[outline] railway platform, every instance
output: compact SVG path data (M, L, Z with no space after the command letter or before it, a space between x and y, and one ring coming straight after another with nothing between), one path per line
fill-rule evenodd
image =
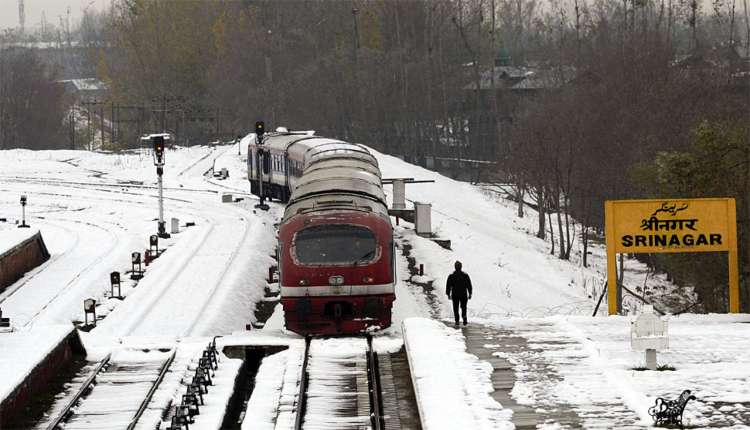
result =
M674 398L683 389L699 390L697 401L691 403L685 411L686 428L742 428L750 418L750 404L740 400L745 397L740 373L725 372L721 377L709 371L715 361L743 366L744 359L739 350L731 357L708 345L700 346L710 335L711 342L728 344L739 343L747 329L744 319L725 317L726 321L714 322L716 328L703 323L706 317L690 317L673 322L675 334L668 352L663 353L662 362L674 365L674 369L658 372L640 371L638 367L639 353L630 350L628 318L590 319L581 317L521 318L496 319L486 324L474 323L458 328L448 325L449 329L463 338L468 353L491 365L492 398L505 408L513 411L512 421L516 429L554 428L639 429L652 428L653 422L647 411L658 397Z
M4 333L0 334L0 379L10 383L0 385L0 428L15 428L19 426L34 407L35 399L45 392L51 381L73 361L74 356L83 354L83 350L77 333L72 325L60 324L59 325L37 326L27 330Z

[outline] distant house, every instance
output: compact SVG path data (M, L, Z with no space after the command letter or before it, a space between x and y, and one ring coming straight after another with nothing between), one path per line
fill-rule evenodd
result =
M588 82L594 78L586 73L579 73L572 66L551 67L513 66L508 64L510 59L506 56L498 56L492 69L486 70L479 75L479 89L480 93L479 102L476 97L477 85L476 78L462 88L466 91L465 103L468 109L472 113L469 119L469 138L472 148L471 152L474 158L489 160L494 160L506 150L508 132L521 102L544 92L557 90L566 85ZM493 95L497 106L497 122L493 117Z
M677 57L673 62L672 66L681 70L683 74L689 75L696 73L701 78L709 76L722 82L726 82L729 86L741 91L746 91L750 84L750 56L747 49L736 44L732 46L724 45L711 48L697 49Z
M71 96L76 103L84 103L98 101L103 101L109 99L110 95L109 86L97 78L82 78L80 79L72 79L57 81L63 84L65 92Z

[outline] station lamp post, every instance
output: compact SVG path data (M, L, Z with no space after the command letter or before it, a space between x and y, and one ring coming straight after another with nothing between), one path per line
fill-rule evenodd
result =
M153 146L153 157L158 179L158 192L159 214L158 226L157 233L160 238L169 238L170 234L166 232L164 217L163 192L163 170L165 163L165 141L169 139L169 135L165 134L158 134L149 136Z
M257 121L255 125L255 131L258 148L257 155L258 153L258 162L257 167L259 183L259 193L260 203L254 207L264 210L268 210L269 206L265 202L265 198L263 190L263 175L268 170L267 165L268 161L266 159L266 151L262 148L265 131L265 126L263 121Z
M22 207L22 221L20 225L18 225L18 228L29 228L30 226L26 223L25 216L25 207L27 203L27 196L25 195L21 195L20 199L20 203Z

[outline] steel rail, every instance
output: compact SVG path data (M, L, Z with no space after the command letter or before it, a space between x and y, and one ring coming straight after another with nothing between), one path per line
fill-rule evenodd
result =
M71 400L62 410L59 414L56 419L51 422L46 428L46 430L55 430L69 415L73 406L77 403L91 384L92 384L96 377L106 365L109 361L111 357L111 352L98 364L96 368L87 378L79 389L75 396Z
M302 430L303 423L306 410L308 377L307 370L310 346L312 338L309 334L305 339L305 348L303 361L301 369L298 398L297 409L294 426L294 430Z
M162 366L158 378L154 382L151 388L144 399L141 403L137 411L131 420L126 430L133 430L150 402L153 396L166 374L176 355L176 349L174 349L171 355Z
M382 398L382 391L380 379L379 366L377 353L373 350L372 343L372 335L368 333L366 337L368 346L367 351L367 369L368 387L370 402L370 415L373 430L385 430L385 425L384 408Z

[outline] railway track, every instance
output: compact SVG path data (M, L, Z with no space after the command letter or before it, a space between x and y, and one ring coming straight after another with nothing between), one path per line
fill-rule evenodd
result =
M165 360L163 354L158 354L161 359L132 361L128 360L117 361L111 359L111 355L107 355L83 381L75 393L48 424L45 430L68 429L134 429L174 360L176 349L172 351Z
M372 346L372 338L369 334L366 338L318 339L306 338L305 352L301 369L298 399L294 428L296 430L326 429L355 430L366 428L381 430L400 427L397 414L393 417L395 426L387 424L378 356Z

